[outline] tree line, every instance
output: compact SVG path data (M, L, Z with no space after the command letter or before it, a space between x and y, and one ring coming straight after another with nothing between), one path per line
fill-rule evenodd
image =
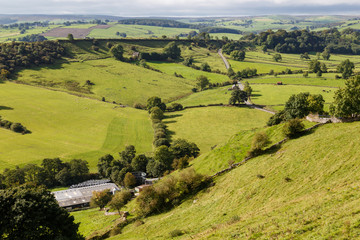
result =
M51 64L55 62L55 60L60 58L65 55L65 48L57 41L45 41L41 42L18 42L4 43L0 44L0 70L7 74L12 73L17 69L21 67L29 67L35 65L37 66L41 64Z
M282 30L274 31L270 30L256 34L252 33L242 38L242 39L250 42L256 45L261 46L267 49L272 49L281 53L293 53L316 52L323 52L325 49L332 53L345 54L360 54L360 32L350 29L346 29L340 32L338 29L334 28L321 31L314 31L300 30L290 31Z
M19 167L17 166L13 169L6 168L0 176L0 189L9 188L21 185L27 183L32 184L38 186L43 185L49 188L56 186L69 186L87 180L94 178L98 178L98 174L90 174L87 161L79 159L74 159L68 162L64 162L58 158L45 158L39 166L35 164L28 164L23 167Z

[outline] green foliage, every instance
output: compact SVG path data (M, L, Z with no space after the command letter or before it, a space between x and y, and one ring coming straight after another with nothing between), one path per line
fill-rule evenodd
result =
M207 72L211 72L211 68L209 64L206 62L205 62L201 64L200 69L201 70Z
M337 68L337 72L342 73L342 77L345 79L348 79L353 73L353 71L355 67L353 62L352 62L348 59L346 59L339 64Z
M181 201L183 199L190 194L194 194L198 191L203 187L207 180L204 176L197 173L191 167L180 172L178 176L175 177L171 176L164 178L159 182L152 186L145 188L136 199L137 207L136 206L137 213L141 216L146 216L152 214L159 213L166 210L178 205Z
M248 97L249 98L250 98L252 91L252 89L250 85L246 80L244 83L244 89L243 89L246 93Z
M323 112L324 100L322 96L320 95L311 95L308 93L300 93L296 95L295 94L290 97L289 99L285 104L285 106L284 111L287 119L300 118L302 118L306 116L311 112L316 113L316 112L321 113Z
M323 54L321 54L324 60L329 60L331 56L330 52L326 49L321 53Z
M248 100L248 94L244 91L237 89L232 91L231 96L229 100L229 104L234 105L237 103L239 104L243 103Z
M133 145L130 145L126 146L124 151L120 152L120 154L119 154L121 158L121 160L125 163L130 164L136 155L136 150L134 146Z
M109 51L112 56L116 59L118 60L122 60L123 58L124 49L123 49L122 45L118 44L117 44L113 46L112 46Z
M303 131L305 127L303 123L302 123L300 119L296 118L295 119L291 119L284 124L283 129L283 134L287 137L292 138L296 137Z
M190 57L185 58L183 62L184 65L189 67L190 66L194 63L194 59L191 55Z
M124 182L124 186L127 188L131 188L135 186L136 184L136 179L134 175L132 173L128 172L125 175L123 182Z
M158 107L152 107L150 110L150 116L152 120L156 119L160 120L163 119L164 115L162 110Z
M178 47L176 42L171 42L166 46L164 47L163 51L164 55L173 59L177 59L180 58L181 54L181 49Z
M131 166L135 172L136 171L146 172L146 167L148 163L148 159L144 154L140 154L133 158L132 163L131 161Z
M94 191L91 198L91 203L90 201L91 206L95 206L100 208L100 210L104 208L111 200L112 199L112 195L109 189L106 189L102 191Z
M356 117L360 115L360 76L356 76L345 81L345 87L340 89L335 92L334 101L333 105L330 108L330 113L337 117L348 117L346 118Z
M281 54L277 53L273 55L273 60L277 62L281 61L282 59L282 58Z
M285 111L283 110L278 112L277 113L270 117L267 123L267 126L271 126L280 124L281 122L286 121L286 118Z
M196 80L198 82L196 83L197 85L201 90L201 91L208 86L210 82L209 83L209 79L205 76L203 75L199 75L201 76L198 76Z
M155 149L154 154L154 160L160 163L167 169L171 169L171 165L174 158L174 156L170 148L164 145L162 145Z
M120 216L120 209L126 205L131 199L132 198L132 194L131 191L127 190L123 190L115 193L115 194L112 198L108 205L112 208L117 210Z
M53 194L43 188L28 186L27 185L4 190L0 190L0 213L2 217L0 219L0 239L23 240L23 239L32 240L42 240L53 239L76 240L84 239L85 238L78 233L79 224L74 224L74 218L65 210L60 207L56 201Z
M163 111L167 110L166 109L166 105L161 101L161 98L154 96L150 98L147 101L147 106L146 106L149 111L150 113L150 111L153 107L157 107L161 109Z
M304 54L300 54L300 59L305 59L309 60L310 58L309 54L306 52Z
M233 59L239 61L244 61L245 57L245 51L241 50L234 50L236 51L232 51L231 54L230 54Z
M181 138L174 140L169 148L175 159L179 159L185 157L185 156L192 157L197 157L199 154L200 150L195 143L190 142L184 139L179 139Z
M265 147L270 143L268 135L267 136L266 132L257 132L254 136L251 144L251 148L250 151L252 155L257 154L262 151L264 147Z
M69 33L67 36L67 38L70 42L74 41L74 37L73 34Z

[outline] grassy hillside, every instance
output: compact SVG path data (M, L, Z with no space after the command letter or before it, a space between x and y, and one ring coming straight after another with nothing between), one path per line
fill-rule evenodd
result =
M213 146L224 143L233 135L241 130L246 130L265 126L267 121L271 114L253 109L233 107L208 107L206 108L199 108L187 109L180 112L170 113L166 114L167 118L163 120L164 122L172 133L172 139L180 138L184 138L197 144L203 154L204 153L210 151Z
M152 96L161 96L165 101L190 93L192 88L195 86L195 82L187 79L178 78L150 70L127 63L121 62L111 58L102 59L80 62L73 62L58 64L47 68L39 67L31 69L27 69L20 71L17 80L28 84L41 85L49 87L57 88L68 91L72 91L72 87L66 85L66 81L73 81L77 82L83 87L85 83L88 79L94 84L91 89L92 94L80 93L80 94L99 99L103 97L110 102L114 101L132 106L136 102L145 103L148 98Z
M316 130L311 134L287 142L276 152L264 155L251 160L244 165L216 179L214 186L190 198L171 211L144 219L145 224L138 226L130 225L124 228L121 234L109 239L171 239L170 232L174 230L180 230L185 233L175 239L356 239L360 237L360 212L358 208L360 201L359 183L360 177L357 165L360 142L360 136L352 134L359 131L360 123L349 124L332 124L326 125ZM221 159L228 145L224 145L223 150L213 154ZM264 178L256 177L261 174Z
M136 146L138 152L148 152L152 150L152 128L147 112L129 108L121 108L116 105L74 96L62 92L52 91L41 88L11 83L0 84L0 93L1 97L0 104L0 115L5 119L15 122L19 122L31 130L31 134L23 135L0 128L0 169L28 163L38 163L44 158L58 157L66 159L79 158L89 161L91 169L95 171L98 158L107 153L116 153L123 150L126 145L132 144Z

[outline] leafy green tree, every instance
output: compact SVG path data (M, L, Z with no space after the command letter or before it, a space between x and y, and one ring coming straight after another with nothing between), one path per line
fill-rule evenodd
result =
M324 50L322 53L322 56L324 60L329 60L331 56L330 52L328 50Z
M310 61L309 64L309 70L315 73L319 72L320 71L321 73L321 62L316 59L314 59Z
M309 54L306 52L305 53L300 55L300 59L305 59L309 60L310 58Z
M200 70L208 72L211 72L211 68L209 64L206 62L204 63L202 63L200 67Z
M199 75L201 76L198 76L196 80L198 82L196 83L197 85L201 90L201 91L210 84L210 83L209 79L205 76L203 75Z
M60 207L56 201L53 194L44 188L24 185L19 187L10 188L6 190L0 190L0 212L1 216L0 221L0 238L6 240L46 240L51 239L74 240L83 240L84 238L78 231L79 223L74 223L74 218L65 210Z
M88 162L84 160L78 159L74 159L69 162L69 166L70 166L69 170L73 178L77 181L82 181L85 176L89 173Z
M303 131L305 127L303 123L302 123L300 119L296 118L295 119L291 119L287 122L284 124L283 129L283 133L286 137L293 138L297 136Z
M159 162L164 165L166 169L170 169L171 167L172 161L173 163L174 156L169 147L163 145L155 149L154 156L154 160Z
M72 42L73 40L74 42L74 39L73 34L69 33L67 36L68 40Z
M183 62L184 65L187 66L191 66L194 62L194 58L191 56L186 58L185 58Z
M229 100L229 104L234 105L237 103L241 104L242 103L246 102L248 98L248 96L246 92L238 89L232 91L231 96Z
M161 98L154 96L152 97L150 97L147 101L147 106L146 106L150 113L150 110L154 107L158 107L163 111L167 110L166 109L166 105L162 102Z
M246 51L240 50L234 50L236 51L232 51L231 54L230 54L233 59L239 61L244 61L246 53L244 52Z
M353 71L355 67L353 62L351 62L348 58L340 63L337 68L337 72L342 73L342 77L345 79L348 79L353 73Z
M16 165L15 169L10 169L6 168L3 173L4 180L5 184L7 187L11 187L18 186L25 183L25 173L23 169L17 166Z
M64 165L62 161L58 158L50 159L46 158L45 160L44 158L41 164L46 173L47 179L48 184L49 182L49 186L55 186L57 181L56 180L55 178L56 174L60 172L64 167Z
M146 172L146 167L148 163L148 158L143 154L139 154L141 155L138 155L132 159L131 165L134 171L137 171Z
M182 158L186 156L193 157L197 157L199 154L200 150L195 143L189 142L187 140L183 139L178 139L174 140L169 148L173 155L173 157L178 159Z
M122 161L127 164L130 164L135 157L136 153L136 150L134 146L133 145L129 145L125 147L125 150L119 153L120 156Z
M113 197L111 201L109 202L109 206L112 208L117 210L120 216L120 209L123 207L131 200L132 196L132 195L131 191L127 190L121 190L123 191L116 192L116 193Z
M252 141L251 148L249 152L249 155L254 156L258 155L270 142L268 135L264 132L259 132L255 134Z
M113 166L112 162L114 161L114 157L112 155L108 154L104 156L100 157L97 165L99 174L103 177L109 177L107 173L107 169Z
M124 182L124 186L127 188L131 188L135 186L136 184L136 179L134 175L132 173L128 172L125 175L123 182Z
M110 51L110 53L114 58L118 60L122 60L123 58L124 49L123 48L120 44L115 44L117 45L112 46L109 51Z
M68 168L69 167L65 167L55 175L55 177L56 181L60 183L63 186L67 186L71 185L72 181L72 176Z
M150 116L152 120L157 119L161 120L162 119L164 118L164 114L162 110L158 107L154 107L150 109Z
M321 63L320 67L320 71L323 73L326 73L327 71L327 67L325 63Z
M90 203L92 206L96 206L100 208L100 210L104 208L111 200L112 199L112 195L109 189L106 189L102 191L94 191L92 195Z
M248 98L250 98L252 91L252 89L250 85L246 80L244 83L244 90L247 94Z
M340 89L335 92L334 101L330 108L330 113L337 117L344 117L348 118L360 116L360 76L356 76L345 81L345 87Z
M163 173L166 169L166 166L160 162L158 161L153 160L155 159L150 159L148 163L146 168L146 172L151 176L156 177L161 177Z
M181 55L181 49L177 46L176 42L171 42L164 48L163 52L165 55L173 59L178 59Z
M273 55L273 60L277 62L281 61L282 59L282 58L281 54L277 53Z

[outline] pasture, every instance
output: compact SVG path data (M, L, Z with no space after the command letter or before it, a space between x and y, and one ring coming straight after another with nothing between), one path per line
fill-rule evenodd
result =
M41 88L7 82L0 85L1 105L0 115L5 119L15 122L20 122L33 133L24 135L0 128L0 169L9 168L30 163L40 163L42 159L59 157L65 160L69 160L73 158L80 158L88 161L91 170L95 171L98 158L108 153L115 154L124 149L126 145L135 145L138 152L150 152L152 148L152 142L153 132L147 112L130 108L120 108L119 106L95 100L79 97L56 91L51 91Z
M67 87L66 82L71 81L79 83L79 86L84 86L87 80L95 84L90 88L93 94L87 93L75 92L75 93L93 98L100 99L104 96L107 101L119 103L131 106L135 103L140 103L144 104L149 97L155 96L159 96L166 101L170 101L178 98L191 92L191 90L195 85L194 80L179 78L150 70L131 64L122 62L111 58L102 59L80 62L75 62L61 63L46 67L38 67L31 69L25 69L19 72L17 80L26 84L41 85L70 92L74 92L71 88Z
M247 108L247 107L208 107L204 108L199 108L187 109L179 112L167 113L166 117L163 121L168 127L168 129L171 133L172 139L183 138L196 143L200 149L202 154L203 153L210 151L215 145L222 144L239 131L262 127L266 125L266 122L271 115L271 114L261 111Z

